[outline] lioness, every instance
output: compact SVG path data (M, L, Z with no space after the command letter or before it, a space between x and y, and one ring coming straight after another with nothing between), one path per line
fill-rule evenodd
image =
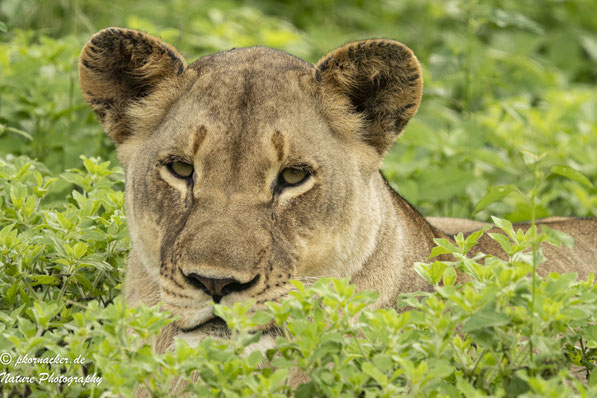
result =
M434 245L432 239L479 227L483 224L466 220L433 219L430 223L390 187L379 170L383 157L417 110L422 96L422 75L417 59L405 45L391 40L368 40L346 44L323 57L315 66L275 49L258 47L235 49L203 57L189 65L175 48L152 36L131 29L108 28L94 35L82 51L79 68L82 93L117 146L118 156L126 171L126 204L132 244L124 290L129 304L163 302L166 309L180 317L160 338L157 347L167 347L176 335L193 342L206 335L227 335L227 328L214 316L211 302L228 304L253 298L258 304L286 296L292 287L288 280L326 276L349 277L358 288L379 291L378 306L393 306L399 293L431 289L413 270L413 262L424 261ZM548 263L541 267L541 273L576 271L584 278L597 267L597 220L558 219L545 222L572 235L576 241L575 249L546 248ZM500 256L502 252L493 240L483 237L477 250Z

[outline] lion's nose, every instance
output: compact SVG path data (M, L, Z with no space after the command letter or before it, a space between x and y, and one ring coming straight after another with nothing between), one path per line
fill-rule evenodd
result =
M246 283L242 283L235 279L230 278L222 279L215 279L202 276L195 273L192 273L184 276L190 284L211 296L215 303L219 303L223 296L236 292L247 290L257 282L259 278L259 274L250 281Z

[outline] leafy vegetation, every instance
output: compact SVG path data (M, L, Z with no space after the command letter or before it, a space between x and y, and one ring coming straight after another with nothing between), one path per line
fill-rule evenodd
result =
M544 166L565 164L582 172L592 181L597 180L597 132L597 96L593 87L597 72L597 23L593 10L594 0L560 1L470 0L432 1L313 1L303 2L267 0L248 2L206 0L190 3L183 1L141 3L125 0L110 8L99 0L47 2L32 0L3 0L0 10L3 31L0 35L0 154L24 154L41 161L56 172L79 165L79 154L114 160L113 148L79 94L76 69L78 52L90 35L105 26L117 25L143 29L173 43L191 60L205 54L234 47L264 45L283 49L313 62L343 42L370 37L389 37L401 40L415 51L424 69L425 89L422 107L386 160L384 169L392 184L425 214L468 217L489 186L513 184L527 190L533 182L525 169L520 149L546 155ZM550 188L539 207L538 215L568 215L589 216L597 214L597 192L572 181L549 180ZM511 198L476 215L479 220L488 220L491 213L516 221L530 218L529 210Z
M557 244L558 233L517 232L510 222L553 215L597 216L597 91L597 10L593 0L559 1L472 0L346 1L215 0L162 2L122 0L109 8L100 0L74 1L3 0L0 4L0 288L0 354L8 353L14 362L0 365L0 371L31 378L44 373L74 377L102 376L102 382L0 383L3 395L71 396L130 395L138 384L158 396L170 396L174 385L202 396L287 396L290 369L300 369L311 378L295 392L297 396L395 396L399 394L436 397L517 396L597 396L597 307L595 278L578 282L573 274L538 276L535 271L542 257L529 254L543 239ZM391 183L426 215L460 216L488 220L492 214L508 239L495 235L510 260L466 257L479 234L457 238L455 244L440 240L434 253L452 253L459 260L453 263L416 264L419 274L437 287L435 293L402 298L403 312L391 309L367 310L375 294L355 291L344 281L322 281L307 287L298 284L292 300L270 305L266 313L252 314L251 303L216 310L236 334L230 341L206 340L194 349L179 340L176 350L155 356L145 343L171 320L154 308L126 308L119 295L129 241L123 206L123 173L116 165L113 147L79 93L76 57L93 32L110 25L140 28L172 42L190 58L236 46L265 45L283 49L313 62L345 41L377 36L399 39L415 51L423 67L426 87L421 109L385 161L384 170ZM268 354L240 354L259 337L250 331L273 320L284 331ZM14 363L26 355L38 358L68 357L69 365ZM456 271L467 274L468 282L456 285Z
M418 273L436 287L435 293L402 296L396 309L368 310L377 293L356 292L346 281L323 279L308 287L298 282L290 300L268 304L267 311L254 313L252 302L237 303L231 308L216 305L216 314L226 320L234 336L229 340L205 340L194 348L179 340L174 350L158 356L146 343L172 320L156 308L127 308L117 292L128 241L123 214L123 194L113 188L122 182L122 173L95 159L83 158L85 170L70 170L57 177L48 176L42 165L22 157L0 163L1 200L3 213L0 237L4 272L0 275L2 351L13 359L4 372L32 379L36 382L2 382L4 395L74 396L131 395L140 387L157 396L171 396L173 386L200 396L287 396L292 391L288 383L297 368L310 378L293 392L297 397L340 396L392 397L396 395L461 397L486 396L592 396L597 393L597 319L597 285L592 274L588 281L577 281L576 274L536 276L536 269L544 258L537 249L539 241L573 243L546 228L517 231L507 219L493 219L506 235L492 234L509 256L508 262L492 257L466 256L484 231L450 241L438 240L430 258L450 252L457 261L415 264ZM264 354L249 349L261 336L253 331L274 321L281 332L274 347ZM50 186L63 182L77 186L62 203L53 205L46 201ZM64 358L68 365L15 363L26 356L45 359ZM65 376L64 382L44 382L41 375ZM457 271L468 276L468 283L455 284Z

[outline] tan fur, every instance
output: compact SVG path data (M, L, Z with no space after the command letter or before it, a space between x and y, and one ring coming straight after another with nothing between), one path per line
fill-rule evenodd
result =
M461 232L466 233L475 231L480 229L487 224L485 223L472 220L459 218L437 217L426 217L427 222L428 222L434 227L449 235L455 235Z
M379 170L383 157L419 106L422 90L421 70L413 53L398 41L370 40L347 44L328 54L315 66L280 51L260 47L233 50L204 57L187 66L179 53L153 36L131 30L112 28L97 33L81 52L80 83L86 100L90 103L109 136L117 143L118 155L126 171L127 212L133 245L125 282L125 294L130 304L160 302L180 319L163 333L155 347L163 351L176 335L196 343L207 335L228 336L226 326L213 317L210 288L224 305L253 298L260 307L265 301L283 299L292 288L289 279L311 281L321 276L349 277L358 288L379 291L378 306L393 306L398 294L431 289L413 270L413 262L425 261L433 246L433 239L480 228L484 224L466 219L426 219L389 187ZM576 271L583 277L597 268L597 220L550 220L549 225L574 235L576 249L547 249L548 262L540 271ZM309 171L310 177L296 186L282 187L279 175L287 166ZM175 160L194 165L193 177L186 180L175 176L167 166ZM496 243L485 236L478 249L487 253L501 255ZM261 350L274 343L272 338L263 338Z

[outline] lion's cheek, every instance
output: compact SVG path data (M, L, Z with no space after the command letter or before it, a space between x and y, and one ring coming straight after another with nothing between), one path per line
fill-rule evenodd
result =
M157 280L159 273L161 261L161 245L164 239L165 229L163 224L169 221L171 226L176 218L170 215L168 210L177 199L173 193L165 187L163 182L152 182L154 176L149 175L145 178L137 179L131 178L127 179L126 200L126 211L132 245L136 250L140 260L149 275Z
M162 240L162 234L156 224L152 221L152 217L146 215L138 218L129 216L129 229L132 242L132 246L136 248L141 262L148 273L153 277L157 279L159 275L160 261L160 243Z
M153 278L157 280L159 273L159 245L157 244L160 234L158 226L144 213L140 211L139 207L135 202L136 199L135 190L128 186L132 184L132 178L127 181L127 187L125 199L127 220L132 246L136 251L140 261L148 274Z
M308 276L319 277L330 276L339 278L352 276L359 272L374 249L377 225L375 221L369 222L368 217L364 216L359 218L363 223L353 222L345 225L340 229L333 230L323 227L311 233L309 237L300 239L299 248L299 263L297 267L297 276Z
M297 249L299 261L297 268L297 276L316 276L351 277L360 271L374 250L376 243L376 237L381 221L379 206L379 200L375 191L366 186L359 190L348 189L346 195L337 195L335 200L326 200L326 222L309 223L309 228L302 229L297 242Z

